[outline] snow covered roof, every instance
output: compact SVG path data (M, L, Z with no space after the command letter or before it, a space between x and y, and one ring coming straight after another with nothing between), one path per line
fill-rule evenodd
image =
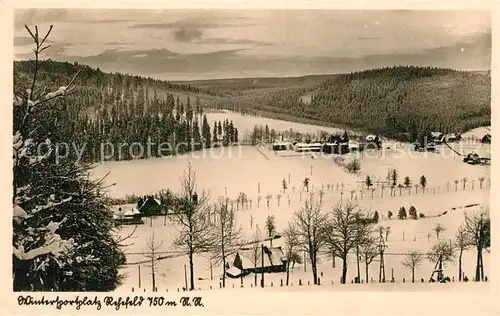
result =
M254 268L255 266L260 267L262 266L262 250L260 246L257 246L257 249L245 249L238 252L241 260L241 264L244 269ZM281 247L264 247L264 267L276 266L282 264L284 259L284 254ZM257 261L255 265L255 260Z
M136 215L141 214L138 209L137 209L135 204L127 204L123 205L119 205L113 206L111 208L113 212L113 217L116 218Z

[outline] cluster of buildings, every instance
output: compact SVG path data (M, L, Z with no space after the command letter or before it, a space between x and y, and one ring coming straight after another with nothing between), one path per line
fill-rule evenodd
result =
M332 135L325 141L297 142L286 141L276 142L271 145L271 149L274 151L281 151L292 150L296 152L322 152L328 154L343 154L355 151L361 151L368 148L377 149L381 149L381 143L380 138L376 135L368 135L363 141L355 141L349 139L345 132L343 136L337 135Z
M114 220L116 225L132 225L145 224L141 217L154 215L165 214L166 208L162 205L160 200L152 196L147 196L139 199L138 204L129 204L117 205L112 207L113 215Z

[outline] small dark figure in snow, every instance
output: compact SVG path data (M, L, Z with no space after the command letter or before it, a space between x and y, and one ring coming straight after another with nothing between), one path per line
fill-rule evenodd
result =
M464 282L468 282L469 280L467 276L466 275L463 279Z

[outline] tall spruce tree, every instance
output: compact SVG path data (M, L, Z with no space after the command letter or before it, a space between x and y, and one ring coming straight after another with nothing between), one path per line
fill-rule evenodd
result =
M45 49L46 40L52 29L52 25L44 37L40 36L37 26L34 31L26 27L36 45L32 81L28 89L24 90L24 94L15 93L13 129L14 133L13 172L13 290L18 291L110 291L116 288L121 280L118 270L119 266L125 263L125 258L113 233L114 225L112 214L108 207L103 191L102 181L91 180L89 176L89 165L77 162L77 156L72 148L55 144L73 144L71 127L63 123L64 108L70 106L64 102L65 96L75 91L75 83L78 73L65 85L53 92L42 94L37 80L41 65L40 54ZM18 86L14 88L18 91L22 91Z

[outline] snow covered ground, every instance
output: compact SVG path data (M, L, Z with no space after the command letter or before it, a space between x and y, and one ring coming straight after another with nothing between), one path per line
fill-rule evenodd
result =
M197 192L207 191L212 199L222 196L235 200L242 191L252 200L251 209L238 209L238 222L247 238L254 237L257 225L263 238L265 218L270 214L275 215L277 231L284 229L307 195L302 184L305 177L310 178L310 190L318 197L320 189L324 191L323 203L326 210L340 201L353 200L366 209L379 212L382 220L377 224L384 227L391 226L387 242L388 247L385 261L386 279L390 280L393 274L395 284L375 284L378 279L379 263L375 260L369 267L369 279L373 278L374 283L340 287L341 263L338 258L334 269L331 258L322 256L318 265L322 285L316 288L334 290L339 289L396 291L411 288L416 291L432 289L478 288L487 289L487 285L433 285L419 283L421 278L427 281L435 265L426 260L418 269L415 276L419 284L407 284L411 277L410 271L402 266L403 254L414 248L426 253L435 243L437 239L433 229L439 223L447 229L441 234L441 239L450 240L463 220L464 213L480 210L489 206L489 183L490 167L464 164L459 156L445 146L440 146L438 153L418 153L389 142L383 152L369 152L359 155L362 167L359 175L351 175L334 163L333 157L309 154L298 156L293 152L275 153L265 148L245 147L220 148L181 156L154 159L105 163L97 165L93 172L93 177L101 177L111 171L106 181L115 185L109 188L110 196L123 197L128 194L149 194L168 188L176 192L180 189L179 179L189 161L197 175ZM154 230L155 238L163 241L161 252L176 251L171 242L177 233L176 228L161 216L152 221L145 219L145 224L138 226L129 246L126 250L128 263L144 261L145 242ZM155 284L160 292L181 290L185 283L184 266L189 264L186 256L159 261ZM385 179L388 169L398 169L400 183L407 175L413 183L418 183L420 176L425 175L428 181L425 193L419 188L396 190L395 196L390 197L390 189L374 185L375 191L368 190L362 185L367 174L375 181ZM195 255L195 283L197 289L214 290L219 289L219 279L222 269L219 265L211 268L207 255ZM124 283L117 291L138 290L140 277L141 290L151 291L151 276L147 265L128 265L123 271L127 277ZM313 289L310 266L307 262L292 269L290 279L294 289ZM399 208L403 206L408 210L413 204L419 213L424 213L426 218L415 220L395 220ZM458 152L466 153L473 150L483 155L489 154L489 145L463 143L453 145ZM254 274L244 277L242 290L240 279L228 279L226 287L248 292L254 281ZM469 278L473 277L475 266L475 251L466 251L463 260L463 270ZM284 272L264 275L266 287L280 288L280 281L285 278ZM458 278L457 263L445 264L445 276ZM348 281L357 275L355 258L351 256L349 260ZM484 251L485 276L489 275L489 253ZM123 226L121 233L126 234L132 230L132 226ZM365 283L365 265L361 264L361 276ZM288 184L288 188L283 194L282 183L283 178ZM268 209L265 198L268 194L272 195ZM390 221L386 214L390 210L395 214ZM468 179L464 188L462 182L454 183L464 178ZM272 246L281 246L281 240L275 240ZM485 178L480 189L480 178ZM462 206L475 204L468 209ZM437 216L446 211L446 215ZM346 160L353 158L347 155Z

